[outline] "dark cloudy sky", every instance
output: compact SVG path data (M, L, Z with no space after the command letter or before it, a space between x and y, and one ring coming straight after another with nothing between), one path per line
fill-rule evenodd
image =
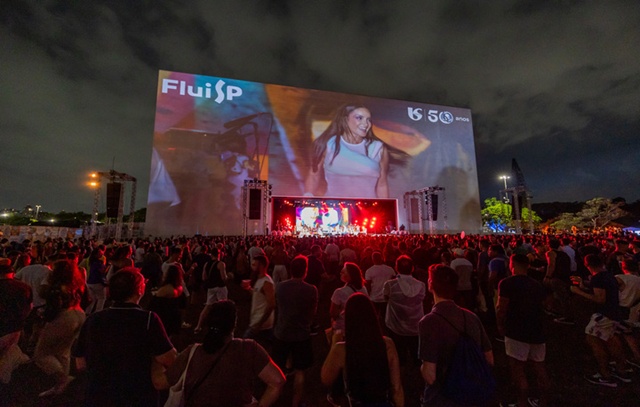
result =
M640 198L640 1L514 0L510 1L396 0L370 1L198 0L101 1L3 0L0 12L0 208L40 204L48 211L91 211L92 195L84 185L89 170L109 170L115 156L115 169L138 177L138 207L146 205L158 69L162 69L471 108L473 113L481 199L496 195L501 185L497 175L510 171L512 157L517 159L537 202L582 200L597 196L624 196L629 202Z

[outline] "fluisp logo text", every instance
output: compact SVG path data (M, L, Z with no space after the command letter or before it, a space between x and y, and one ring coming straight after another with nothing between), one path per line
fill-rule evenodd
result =
M212 91L215 91L215 97L214 101L219 104L226 100L230 101L237 97L242 96L243 92L240 87L230 85L226 85L226 82L222 80L218 80L214 86L210 83L205 83L204 86L197 86L189 85L184 81L173 79L168 79L164 78L162 82L162 93L167 94L177 92L181 95L186 95L195 97L211 99L214 95Z

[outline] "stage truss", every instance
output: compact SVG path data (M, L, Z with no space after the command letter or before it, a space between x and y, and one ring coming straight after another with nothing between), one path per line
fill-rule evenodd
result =
M419 234L425 233L424 229L425 227L424 222L428 221L429 234L439 233L448 231L447 212L447 205L445 188L438 186L432 186L404 193L404 207L407 215L407 219L411 219L411 223L415 223L411 217L411 199L418 199L418 206ZM437 229L437 220L434 216L434 206L439 212L440 206L434 204L434 196L441 197L443 226L442 230ZM424 214L426 208L426 218Z

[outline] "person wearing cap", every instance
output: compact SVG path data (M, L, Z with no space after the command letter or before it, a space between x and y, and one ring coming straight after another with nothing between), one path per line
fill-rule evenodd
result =
M15 272L8 258L0 258L0 322L0 368L0 383L7 384L10 382L12 373L20 364L26 363L29 359L20 349L17 345L26 320L31 310L33 298L31 286L15 279Z

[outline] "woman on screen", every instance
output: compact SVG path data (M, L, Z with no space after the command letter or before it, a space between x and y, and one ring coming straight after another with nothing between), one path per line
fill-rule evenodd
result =
M337 197L389 198L389 191L387 177L389 162L389 155L386 145L373 134L370 111L365 106L347 105L338 109L334 118L326 130L315 140L310 173L307 179L305 195ZM323 195L323 181L326 182L326 191Z

